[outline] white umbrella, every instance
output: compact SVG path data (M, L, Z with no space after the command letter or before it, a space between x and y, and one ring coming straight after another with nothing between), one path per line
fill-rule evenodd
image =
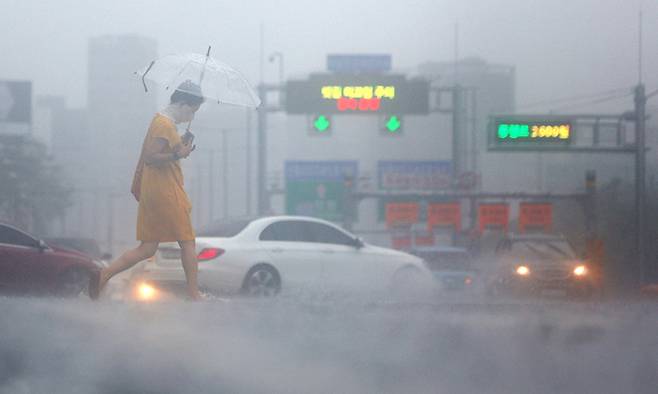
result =
M255 108L259 106L261 102L253 88L242 74L227 64L218 61L210 57L210 46L206 55L192 53L186 54L175 54L167 55L153 61L147 66L136 72L141 78L146 92L149 88L149 82L163 86L167 90L175 90L184 82L188 80L198 84L201 89L203 97L208 100L226 104ZM191 91L186 93L198 95L198 91Z

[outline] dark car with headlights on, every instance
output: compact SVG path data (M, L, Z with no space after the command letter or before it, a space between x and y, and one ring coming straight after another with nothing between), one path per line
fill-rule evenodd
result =
M38 238L6 224L0 224L0 290L3 294L22 295L44 295L77 296L87 291L90 279L102 266L100 262L80 252L53 246Z
M488 280L488 289L490 293L497 294L524 295L546 295L588 297L592 295L596 287L592 269L585 260L579 259L568 241L563 236L545 235L517 235L507 237L499 241L496 247L495 266Z

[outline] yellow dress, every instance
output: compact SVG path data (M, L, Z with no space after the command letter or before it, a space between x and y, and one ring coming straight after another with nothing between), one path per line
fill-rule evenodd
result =
M142 152L133 182L133 193L139 202L137 225L137 240L147 242L165 242L194 240L195 236L190 220L191 204L185 191L182 171L179 160L153 165L145 164L143 160L145 148L157 138L161 138L167 141L164 152L171 153L178 149L181 144L181 139L172 120L161 114L156 114L150 126L142 148Z

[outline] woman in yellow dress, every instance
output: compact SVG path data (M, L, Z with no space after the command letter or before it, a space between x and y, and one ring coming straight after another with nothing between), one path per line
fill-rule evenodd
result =
M133 181L132 193L139 202L137 225L137 240L141 242L136 248L125 252L118 258L92 278L90 285L90 298L97 299L105 284L115 275L154 255L160 242L170 242L177 241L181 249L182 262L186 277L188 294L194 300L200 299L197 281L198 266L195 247L195 237L190 218L191 205L183 186L183 176L179 160L188 157L195 147L190 139L182 140L177 131L176 124L191 121L204 100L200 88L187 80L171 96L170 104L154 116L143 144L142 151Z

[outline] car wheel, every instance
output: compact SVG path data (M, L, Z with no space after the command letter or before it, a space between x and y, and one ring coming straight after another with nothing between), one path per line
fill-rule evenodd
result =
M277 295L281 288L281 282L279 274L273 267L266 265L259 265L252 268L247 274L244 280L242 290L244 295L255 297L271 297Z
M87 292L90 278L89 273L85 270L76 268L65 271L59 278L59 294L66 297L75 297Z

